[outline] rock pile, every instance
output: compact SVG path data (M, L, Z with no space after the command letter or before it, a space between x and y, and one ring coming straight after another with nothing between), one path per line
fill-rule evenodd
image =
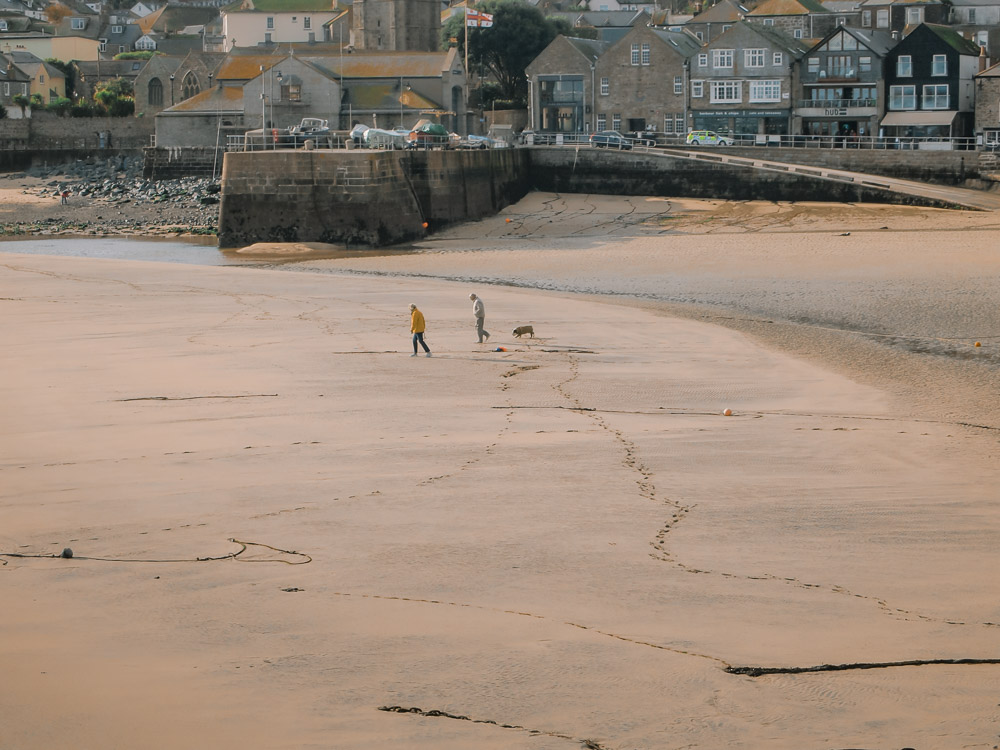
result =
M87 219L74 222L73 227L99 234L104 226L108 233L134 232L157 233L156 229L199 234L215 234L218 219L219 183L207 178L187 178L168 180L148 180L142 177L142 157L123 157L105 160L86 160L50 167L33 167L14 177L33 177L45 182L21 191L28 194L57 199L64 190L70 194L69 206L89 206ZM31 227L23 227L30 234Z

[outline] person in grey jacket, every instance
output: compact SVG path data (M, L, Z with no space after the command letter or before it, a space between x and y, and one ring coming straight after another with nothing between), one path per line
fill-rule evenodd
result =
M478 339L478 343L483 343L488 340L490 336L489 332L484 329L485 313L485 307L483 301L473 292L469 297L473 302L473 312L476 322Z

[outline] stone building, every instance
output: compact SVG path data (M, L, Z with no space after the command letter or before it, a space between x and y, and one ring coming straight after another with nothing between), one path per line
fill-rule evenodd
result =
M795 74L797 61L806 53L807 48L798 40L774 28L754 23L740 22L695 54L690 61L690 129L745 135L783 135L792 133L792 95L800 89Z
M683 27L703 43L708 43L723 33L727 31L750 12L749 8L735 0L721 0L696 15L688 22Z
M450 130L463 133L466 116L464 69L456 48L434 53L329 52L303 45L279 54L256 53L250 49L229 54L219 67L209 88L156 114L156 146L222 146L226 135L261 128L285 128L309 117L327 119L332 129L349 130L355 121L385 129L401 126L411 128L419 118L433 118Z
M619 41L609 47L597 60L594 105L594 131L613 130L621 132L661 131L672 134L685 132L686 106L686 60L701 48L699 41L687 32L672 32L638 25Z
M353 44L356 50L366 50L436 52L440 49L441 5L439 0L353 0Z
M570 133L592 132L594 128L594 113L596 102L596 67L598 59L610 45L605 42L559 35L525 68L529 83L529 118L528 129L539 132Z
M833 29L836 23L836 14L832 13L818 0L765 0L744 17L746 21L775 29L786 34L794 39L819 39Z
M894 32L901 36L907 27L912 27L924 23L944 24L948 22L948 6L939 0L863 0L859 6L862 28Z
M976 134L982 137L983 145L996 150L1000 150L1000 62L986 69L975 77L975 85L976 89L975 130Z
M135 114L150 117L193 96L210 87L219 67L226 56L222 53L192 52L184 56L155 55L145 64L134 81Z

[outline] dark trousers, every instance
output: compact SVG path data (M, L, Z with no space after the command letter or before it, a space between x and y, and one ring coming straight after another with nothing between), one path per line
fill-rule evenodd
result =
M429 348L424 340L423 336L423 332L417 332L413 334L413 352L417 354L418 348L417 349L418 341L423 348L425 352L430 352Z

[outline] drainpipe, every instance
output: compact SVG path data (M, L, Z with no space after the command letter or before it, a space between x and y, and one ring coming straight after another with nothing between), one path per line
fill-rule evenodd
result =
M596 75L596 62L592 62L590 66L592 75L591 90L591 120L588 121L587 126L592 132L596 132L596 127L591 127L593 122L596 122L596 95L595 91Z
M682 77L684 89L683 96L683 131L682 135L687 133L689 128L688 119L690 92L690 58L686 58L683 62L682 67Z
M529 119L530 129L537 133L537 129L534 118L535 111L534 102L534 91L533 82L530 76L527 76L528 88L528 99Z

